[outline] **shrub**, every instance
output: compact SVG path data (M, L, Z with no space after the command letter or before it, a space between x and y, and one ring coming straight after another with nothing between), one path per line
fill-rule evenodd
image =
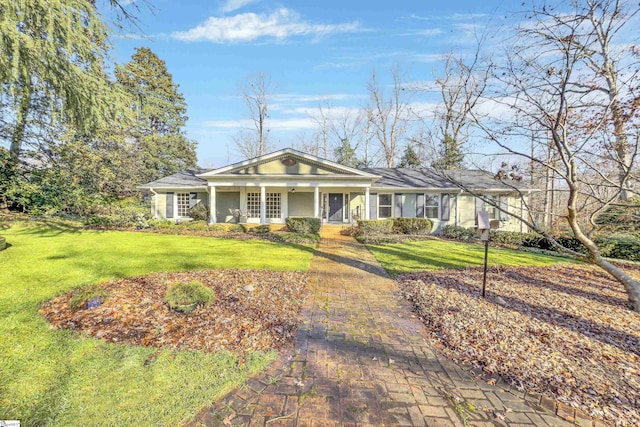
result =
M424 218L395 218L393 221L393 226L398 229L404 234L428 234L431 230L433 225L431 220Z
M103 303L107 296L106 290L94 286L80 289L73 294L69 302L70 307L74 310L93 308Z
M291 232L301 234L318 234L320 230L321 225L321 221L319 218L301 217L289 217L285 219L288 230Z
M358 227L364 236L371 235L390 234L392 231L394 222L391 220L358 220Z
M279 232L274 234L274 238L279 241L287 243L301 244L316 243L320 241L320 235L311 233L309 234L304 234L288 232Z
M1 236L0 237L0 251L6 249L6 238Z
M88 218L85 220L85 224L91 226L118 227L134 227L147 228L149 225L148 221L150 217L149 208L143 205L137 200L126 199L112 204L104 205L98 205L94 206L90 209Z
M255 233L258 234L265 234L270 232L270 226L268 225L259 225L250 229L249 232Z
M235 225L231 225L228 229L229 232L234 233L241 233L239 232L246 233L247 231L247 227L243 224L233 224Z
M208 221L210 216L209 215L209 209L202 203L198 203L187 211L188 216L192 218L195 221Z
M178 228L184 228L188 230L195 231L209 231L211 228L208 224L207 222L199 220L193 220L195 221L190 221L186 222L181 225L177 225Z
M465 241L473 239L476 235L476 230L473 228L466 228L459 226L450 225L446 225L442 227L442 236L446 238Z
M214 299L214 294L213 290L207 287L198 281L193 281L188 283L180 282L169 285L165 299L171 309L185 313L190 313L199 305L209 305Z
M599 238L595 240L600 249L603 256L607 257L627 260L632 261L640 261L640 240L629 236L610 236L612 237Z

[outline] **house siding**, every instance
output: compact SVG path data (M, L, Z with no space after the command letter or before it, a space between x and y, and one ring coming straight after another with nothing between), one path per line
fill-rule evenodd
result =
M288 216L295 217L313 217L314 211L313 207L314 199L314 194L309 192L297 192L293 193L289 192L288 197Z

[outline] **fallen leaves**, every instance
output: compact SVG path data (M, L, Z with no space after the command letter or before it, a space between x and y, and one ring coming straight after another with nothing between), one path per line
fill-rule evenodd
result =
M56 297L42 306L41 312L56 328L77 330L111 342L123 342L138 345L212 351L226 350L237 353L241 353L278 348L290 344L297 329L299 307L304 299L307 277L306 273L245 270L208 270L204 271L177 273L162 273L120 280L98 286L106 291L107 297L101 306L84 310L73 310L69 303L75 292ZM208 306L199 306L190 314L184 314L170 309L164 300L168 285L175 282L198 280L215 291L216 301Z
M458 362L481 368L488 375L500 375L507 381L530 392L542 393L615 425L628 426L640 424L640 315L626 308L627 296L621 285L593 267L560 265L543 268L493 268L488 274L487 299L481 299L482 269L444 270L402 275L398 279L404 294L412 302L430 333L433 342L448 356Z

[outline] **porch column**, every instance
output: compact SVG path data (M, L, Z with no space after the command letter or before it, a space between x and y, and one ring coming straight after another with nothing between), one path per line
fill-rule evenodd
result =
M369 187L365 187L365 206L364 211L365 209L364 215L364 219L369 221L370 217L370 191Z
M317 187L314 187L314 218L319 218L319 203L320 199L319 194L319 187L315 186Z
M209 186L209 205L210 215L209 224L213 224L216 223L217 219L216 210L216 187L214 186Z
M262 224L266 224L266 187L262 185L260 187L260 223Z

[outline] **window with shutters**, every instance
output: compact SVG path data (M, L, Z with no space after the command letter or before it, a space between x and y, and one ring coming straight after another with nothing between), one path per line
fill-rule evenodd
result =
M389 218L392 216L392 194L378 194L378 219Z
M190 193L177 193L177 213L178 217L188 217L188 211L190 207Z
M439 219L439 195L433 195L427 194L425 197L425 217L431 219Z

